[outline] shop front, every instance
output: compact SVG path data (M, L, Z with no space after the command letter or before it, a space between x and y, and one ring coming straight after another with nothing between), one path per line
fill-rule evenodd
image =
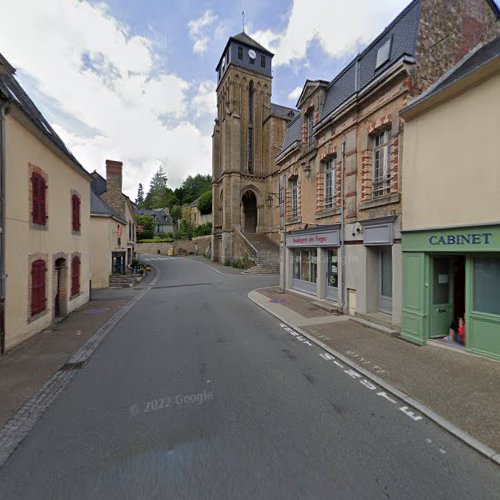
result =
M287 288L313 295L321 299L327 299L337 302L339 281L338 251L340 243L340 225L316 227L310 230L305 230L289 233L286 237L287 260L290 271L287 277Z
M464 347L467 351L500 359L500 226L481 226L407 232L402 233L403 257L403 320L402 337L417 344L423 345L430 339L441 339L449 336L451 326L458 323L461 318L465 321Z

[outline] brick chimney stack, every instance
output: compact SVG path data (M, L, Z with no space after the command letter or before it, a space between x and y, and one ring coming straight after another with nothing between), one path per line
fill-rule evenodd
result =
M104 200L117 214L124 215L125 211L125 199L122 193L122 170L123 162L112 160L106 160L106 191L102 196Z

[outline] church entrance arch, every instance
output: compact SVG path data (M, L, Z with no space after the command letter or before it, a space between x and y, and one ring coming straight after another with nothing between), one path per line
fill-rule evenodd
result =
M255 195L252 191L248 190L242 195L243 215L244 219L243 228L245 233L256 233L257 225L257 200Z

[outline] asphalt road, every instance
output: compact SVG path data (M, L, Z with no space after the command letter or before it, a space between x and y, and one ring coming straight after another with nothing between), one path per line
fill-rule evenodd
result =
M447 433L412 410L400 411L400 402L391 403L392 396L373 389L320 355L323 351L286 331L279 322L246 298L251 289L274 284L277 278L220 274L205 264L180 257L154 261L161 274L158 282L117 325L0 470L0 497L4 499L119 499L236 498L300 499L315 498L354 499L403 498L441 499L500 498L500 469Z

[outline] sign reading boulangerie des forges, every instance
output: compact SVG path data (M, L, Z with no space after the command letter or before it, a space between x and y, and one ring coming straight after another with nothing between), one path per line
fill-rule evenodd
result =
M286 236L286 244L288 248L301 247L315 247L338 246L340 245L340 233L338 229L334 230L322 232L316 232L308 234L290 234Z

